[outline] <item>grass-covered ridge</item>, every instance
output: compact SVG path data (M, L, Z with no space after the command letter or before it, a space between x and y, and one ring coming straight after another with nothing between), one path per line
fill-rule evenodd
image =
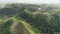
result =
M26 21L17 19L18 18L10 17L12 18L8 18L4 20L3 19L4 23L1 25L0 26L0 30L1 28L0 32L1 30L0 34L33 34L37 33L33 31L36 31L30 26L32 25L29 25Z

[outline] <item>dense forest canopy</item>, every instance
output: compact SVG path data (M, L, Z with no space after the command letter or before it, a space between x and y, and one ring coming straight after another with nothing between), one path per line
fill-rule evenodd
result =
M21 23L25 22L28 23L30 25L30 27L32 29L32 31L34 31L34 34L36 33L38 34L39 33L40 34L40 33L54 34L54 32L60 32L60 7L58 6L58 4L56 5L55 4L40 4L40 5L34 5L34 4L7 4L5 7L0 9L0 19L2 20L1 23L0 23L1 25L0 25L0 30L1 31L0 34L12 34L13 33L13 34L17 34L18 33L18 34L30 34L30 33L33 34L27 30L30 30L25 28L25 26L27 27L26 24L25 25L20 23ZM13 30L13 32L9 31L11 26L12 27L11 29ZM15 28L16 29L16 31L12 29ZM20 21L23 21L23 22L20 22ZM25 31L28 31L28 32L25 32ZM7 21L5 22L5 20ZM20 30L19 28L21 28ZM15 21L17 21L15 22ZM23 30L25 30L23 31ZM4 32L4 31L6 31ZM16 32L14 33L14 32ZM13 26L13 27L12 27ZM19 30L18 30L19 29ZM22 31L21 30L22 30ZM19 33L20 32L20 33Z

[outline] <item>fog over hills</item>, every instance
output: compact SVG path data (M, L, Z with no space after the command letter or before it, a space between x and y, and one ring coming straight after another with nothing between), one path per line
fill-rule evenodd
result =
M0 0L0 3L5 3L3 4L12 3L24 3L35 4L46 4L44 3L49 4L60 4L60 0Z

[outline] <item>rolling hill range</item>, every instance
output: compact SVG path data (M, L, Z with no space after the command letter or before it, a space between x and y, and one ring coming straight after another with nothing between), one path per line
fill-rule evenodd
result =
M60 30L60 7L58 5L50 4L44 4L36 5L32 4L34 5L30 4L7 4L5 7L0 9L0 34L59 34Z

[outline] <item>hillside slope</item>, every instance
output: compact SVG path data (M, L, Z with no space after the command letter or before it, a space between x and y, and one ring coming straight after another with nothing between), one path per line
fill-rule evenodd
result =
M27 5L23 4L7 4L5 7L0 9L0 34L53 34L57 33L58 34L60 31L60 7L56 5L56 6L53 4L45 4L37 5L33 5L25 4Z
M4 22L3 22L3 25L0 25L1 28L1 30L0 30L1 31L0 34L37 34L33 31L34 29L26 22L22 20L19 20L15 18L7 18L7 19L3 20ZM3 30L2 32L1 30ZM6 22L4 23L4 22ZM2 23L1 24L2 24ZM8 29L7 29L8 28ZM7 31L6 31L7 30Z

